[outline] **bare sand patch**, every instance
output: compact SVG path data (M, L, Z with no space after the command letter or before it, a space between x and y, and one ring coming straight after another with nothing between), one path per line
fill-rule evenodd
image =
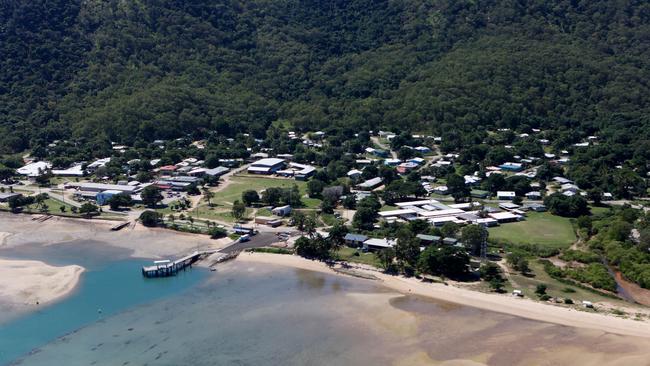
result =
M552 306L526 299L513 298L501 295L484 293L435 283L424 283L414 278L387 275L382 273L371 273L380 279L381 284L400 293L417 295L447 301L477 308L534 320L579 328L592 329L610 333L640 337L650 338L650 326L645 322L619 318L602 314L586 312L573 309ZM312 261L291 255L282 255L263 253L242 253L237 260L252 263L267 263L333 274L337 273L321 262Z
M76 286L84 268L76 265L58 267L49 265L39 261L17 260L0 259L0 298L16 306L44 304L60 299L70 293Z

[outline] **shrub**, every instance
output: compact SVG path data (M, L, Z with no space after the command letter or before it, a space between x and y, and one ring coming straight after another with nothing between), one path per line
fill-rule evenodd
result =
M223 228L219 227L213 227L208 230L208 233L212 239L218 239L226 237L228 234L227 230Z
M158 226L162 219L162 214L159 213L154 211L148 210L147 210L143 212L142 213L139 218L140 222L145 226L150 227L154 227Z
M264 247L262 248L255 248L247 249L248 252L269 253L278 254L293 254L293 251L289 249L281 248Z
M561 254L560 259L567 261L574 261L587 264L600 262L600 257L597 253L575 250L567 249Z
M616 291L616 283L604 265L599 263L592 263L583 268L569 269L565 271L567 276L577 281L587 283L596 288L600 288L611 291Z

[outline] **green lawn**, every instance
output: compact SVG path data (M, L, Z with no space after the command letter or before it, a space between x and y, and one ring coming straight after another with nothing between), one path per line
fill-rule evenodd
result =
M607 213L610 209L610 207L606 206L590 206L590 210L592 215L597 215Z
M236 221L234 217L232 216L230 208L226 209L223 207L213 207L211 208L206 205L203 205L198 208L198 210L194 209L190 211L185 214L187 216L192 216L198 219L216 220L231 223L235 223ZM253 212L253 209L247 208L244 215L244 219L250 218Z
M216 206L231 206L235 200L241 200L242 191L251 190L255 190L259 193L261 190L272 187L292 188L294 184L298 186L302 194L306 194L306 182L287 179L277 179L265 177L257 177L243 176L241 177L232 177L230 183L226 188L219 192L216 192L212 201ZM308 202L305 198L302 202L314 204L312 202Z
M301 198L301 200L304 208L315 209L320 208L320 207L322 200L315 198L310 198L306 195Z
M514 223L508 223L495 227L489 229L489 235L491 239L505 240L514 244L535 244L555 248L565 248L570 246L576 239L572 225L569 219L553 215L547 212L542 213L530 212L526 218L526 220Z
M337 258L344 261L371 265L380 268L381 264L377 257L374 253L370 252L365 253L357 249L344 246L337 253ZM358 252L359 256L353 255Z
M256 216L265 216L269 217L274 215L273 214L271 210L267 208L261 208L259 209L258 210Z

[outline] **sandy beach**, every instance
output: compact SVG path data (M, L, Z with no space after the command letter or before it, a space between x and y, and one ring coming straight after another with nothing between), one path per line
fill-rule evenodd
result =
M138 224L133 228L127 228L117 231L109 230L117 223L113 221L73 219L54 217L44 222L33 222L30 215L15 215L0 213L0 227L4 227L0 235L0 257L3 249L9 249L27 245L53 245L72 244L81 246L102 244L128 252L130 257L158 259L180 255L184 255L198 248L202 250L222 248L232 241L227 238L216 240L211 239L206 235L201 235L182 233L160 228L148 228Z
M646 322L620 318L596 313L549 305L526 299L514 298L502 295L484 293L436 283L424 283L414 278L408 278L388 275L377 272L369 273L377 277L382 285L400 293L417 295L515 316L550 323L579 328L595 330L615 334L650 338L650 327ZM278 265L333 274L338 274L322 262L307 260L297 256L260 253L242 253L236 260L248 263L258 263Z
M68 294L76 287L85 268L75 265L57 267L48 265L40 261L14 260L0 259L0 296L3 302L15 306L35 306L39 304L45 304L61 298Z

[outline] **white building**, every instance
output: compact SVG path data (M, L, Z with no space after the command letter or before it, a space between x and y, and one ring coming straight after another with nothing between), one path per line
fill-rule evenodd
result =
M362 175L362 171L355 169L353 169L347 172L347 174L348 178L353 179L355 179L361 176Z
M363 243L363 248L370 251L375 250L380 250L393 247L395 244L395 240L390 240L385 238L381 239L372 238L367 240Z
M265 158L257 161L251 164L248 169L248 174L272 174L280 170L284 167L285 163L283 159L273 158Z
M21 175L24 175L30 177L37 177L41 175L52 167L52 163L41 161L37 162L34 162L17 169L16 172Z
M52 170L52 174L56 176L76 176L80 177L84 175L84 171L81 164L77 164L77 165L71 167L67 169L59 169L61 170L56 169Z
M516 197L516 193L513 191L498 191L497 194L497 199L502 200L511 200L515 198Z

